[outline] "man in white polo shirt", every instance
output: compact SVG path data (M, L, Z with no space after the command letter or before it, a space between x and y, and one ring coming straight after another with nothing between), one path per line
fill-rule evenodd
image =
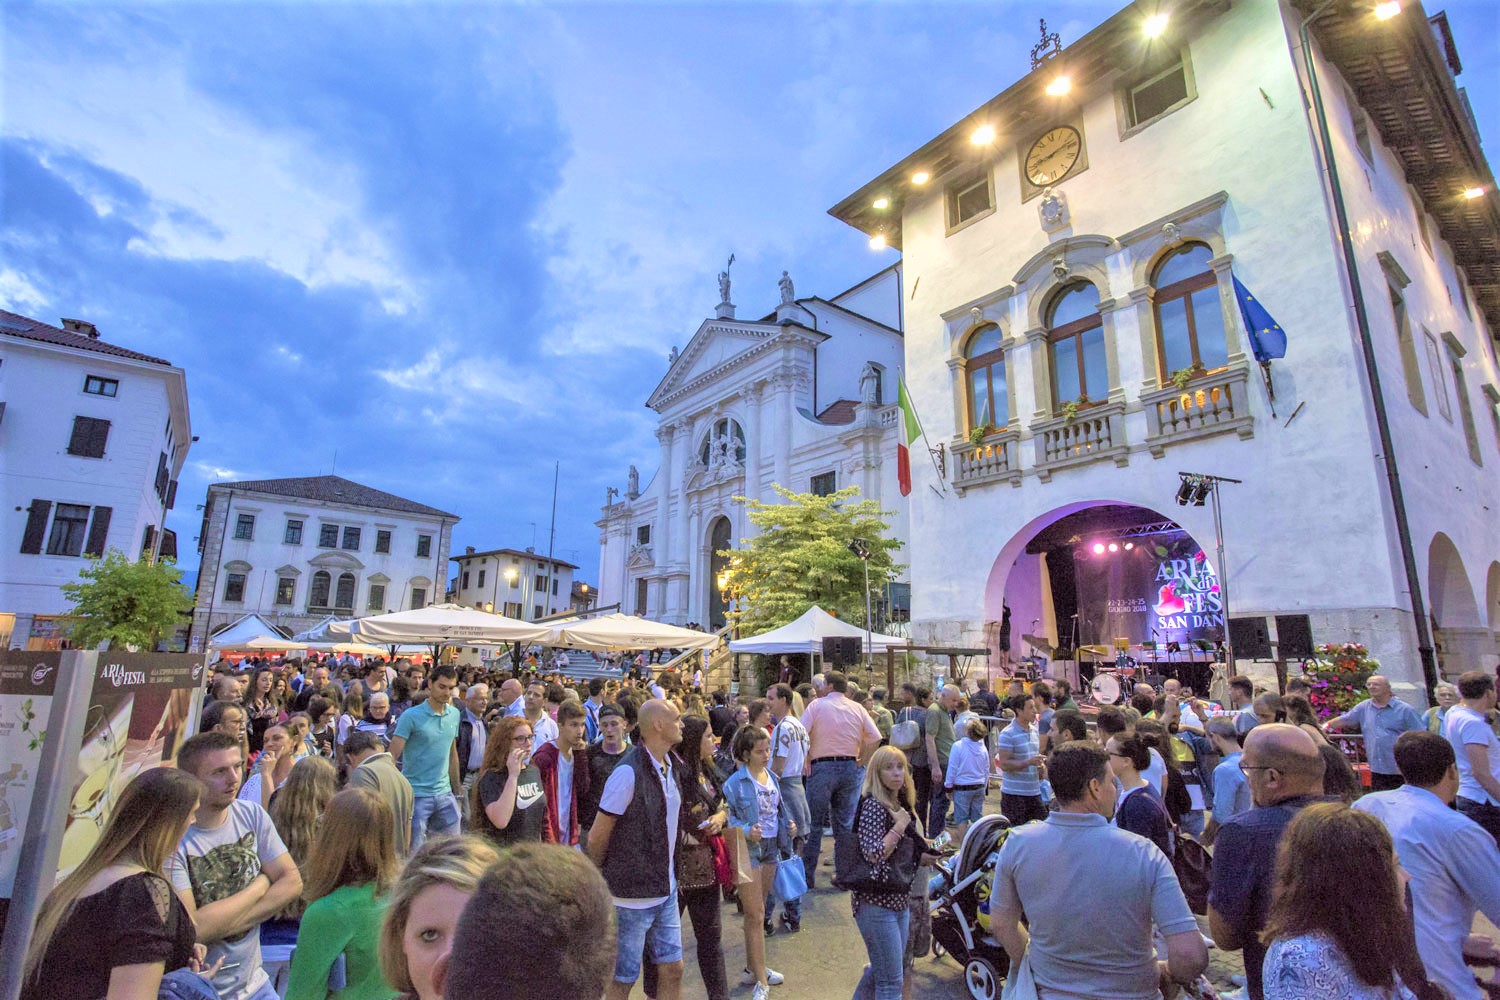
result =
M1462 674L1457 682L1462 703L1450 709L1444 724L1444 735L1454 750L1459 779L1456 802L1457 809L1484 828L1500 844L1500 743L1488 721L1488 714L1497 705L1494 679L1487 672L1475 670Z

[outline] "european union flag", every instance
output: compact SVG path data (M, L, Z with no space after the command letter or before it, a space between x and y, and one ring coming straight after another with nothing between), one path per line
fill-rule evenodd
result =
M1233 277L1234 290L1249 337L1254 357L1263 364L1273 359L1285 358L1287 339L1285 332L1268 312L1240 281L1237 277Z

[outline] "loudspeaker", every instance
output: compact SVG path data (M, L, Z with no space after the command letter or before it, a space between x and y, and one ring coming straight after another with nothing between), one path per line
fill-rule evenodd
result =
M857 663L860 657L862 642L858 637L825 637L823 641L823 658L826 666L845 666Z
M1308 615L1275 615L1279 659L1305 659L1314 656L1314 645Z
M1266 617L1238 618L1229 620L1229 632L1236 658L1267 660L1272 658L1272 654Z

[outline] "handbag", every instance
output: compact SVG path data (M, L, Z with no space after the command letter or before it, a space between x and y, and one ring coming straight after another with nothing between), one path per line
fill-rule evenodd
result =
M914 749L921 743L922 735L920 723L914 718L905 718L912 709L904 709L900 714L900 721L895 722L890 729L889 744L904 751Z
M798 899L808 891L805 869L802 859L795 854L779 861L774 879L774 890L776 897L784 902Z
M1176 830L1172 862L1180 886L1192 912L1198 915L1207 915L1212 858L1203 845Z
M836 888L867 893L888 892L907 894L916 875L918 857L909 827L888 859L874 866L866 859L858 841L858 819L850 830L837 830L835 836L835 871L833 883ZM874 801L862 796L856 811L856 817L867 801Z
M677 879L680 886L686 889L698 889L717 885L717 858L709 838L705 837L703 843L680 843L675 854Z

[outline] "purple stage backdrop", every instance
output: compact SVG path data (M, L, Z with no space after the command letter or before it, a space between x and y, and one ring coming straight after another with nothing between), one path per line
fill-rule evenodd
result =
M1216 573L1199 545L1185 531L1174 531L1114 542L1121 547L1115 552L1094 553L1092 540L1087 540L1074 547L1076 589L1079 614L1091 624L1083 633L1087 642L1110 643L1115 637L1128 637L1132 645L1153 639L1159 642L1223 639L1225 616ZM1134 546L1128 550L1123 547L1127 540Z

